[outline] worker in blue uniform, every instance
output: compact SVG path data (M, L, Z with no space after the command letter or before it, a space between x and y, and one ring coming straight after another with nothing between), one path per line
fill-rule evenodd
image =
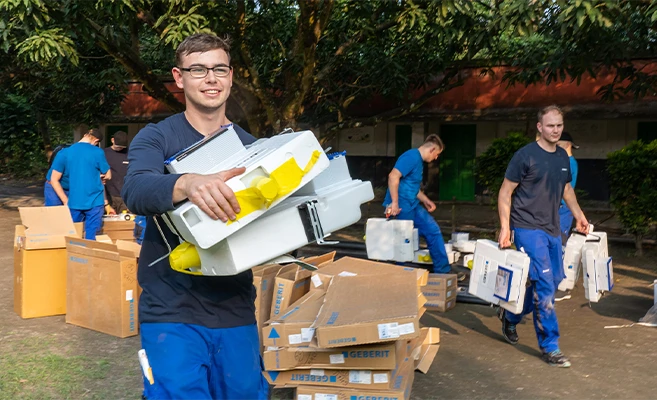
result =
M501 309L502 332L506 341L515 345L519 339L516 326L526 314L533 312L535 330L543 360L553 366L568 367L572 364L559 348L559 328L554 304L557 287L565 277L562 266L562 244L558 209L563 198L576 220L578 232L588 233L588 223L578 203L571 184L572 178L568 156L565 150L557 146L563 131L563 112L556 106L549 106L539 110L537 126L540 136L538 140L527 145L516 152L508 166L498 199L498 208L501 227L499 237L500 248L510 247L512 234L517 248L527 253L531 260L529 275L530 285L527 289L522 313L514 314Z
M423 177L424 162L428 163L436 160L444 149L444 144L438 135L433 134L428 136L420 147L408 150L399 157L388 177L388 189L383 203L387 217L395 217L401 220L412 220L420 236L425 238L433 264L433 273L448 273L452 270L446 253L444 239L439 226L430 213L435 210L436 206L421 189Z

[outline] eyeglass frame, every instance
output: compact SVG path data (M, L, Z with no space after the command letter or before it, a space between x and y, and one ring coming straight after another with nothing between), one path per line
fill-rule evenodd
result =
M201 79L206 77L211 69L215 77L221 78L229 76L231 71L233 70L233 67L225 64L219 64L212 67L207 67L203 65L193 65L187 68L181 67L176 67L182 71L189 72L193 78ZM193 76L191 72L192 69L205 69L206 73L202 76ZM228 74L219 76L216 71L217 68L227 68L229 69Z

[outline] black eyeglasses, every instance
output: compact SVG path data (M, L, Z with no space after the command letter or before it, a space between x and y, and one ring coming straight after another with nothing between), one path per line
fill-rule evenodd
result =
M193 66L189 68L177 67L182 71L189 72L192 77L197 78L203 78L207 76L209 70L212 70L216 78L217 77L225 77L229 75L233 67L222 64L214 67L210 68L203 66Z

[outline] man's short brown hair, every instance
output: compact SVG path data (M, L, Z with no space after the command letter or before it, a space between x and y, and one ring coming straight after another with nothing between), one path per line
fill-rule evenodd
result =
M217 49L222 49L227 53L229 62L230 62L230 38L228 37L221 38L213 34L201 33L188 36L178 47L176 51L176 64L178 67L182 67L182 58L192 53L205 52Z
M425 145L432 144L437 146L441 152L444 151L445 146L444 145L441 139L438 135L434 134L430 134L430 135L426 137L424 142L423 145Z
M543 116L550 112L554 111L558 112L563 118L564 113L561 108L556 105L549 105L539 110L537 115L538 119L538 122L542 123L542 120Z

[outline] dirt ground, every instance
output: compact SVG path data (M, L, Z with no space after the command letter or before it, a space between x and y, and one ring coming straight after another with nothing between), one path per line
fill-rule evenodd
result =
M552 368L541 362L532 323L528 318L519 327L520 345L513 347L501 338L499 321L490 307L458 303L456 308L446 313L429 312L422 318L422 324L441 328L441 348L429 374L416 373L412 399L446 398L451 399L544 398L620 398L643 399L656 398L654 363L657 358L657 329L639 326L605 330L609 326L627 325L637 321L653 305L651 284L657 276L657 248L648 248L645 257L635 257L632 245L613 243L610 250L614 257L615 289L598 303L590 305L585 301L582 289L576 290L574 298L557 304L561 335L561 348L571 359L573 366L569 369ZM139 399L141 392L141 373L137 360L139 337L122 339L66 324L63 316L23 320L13 312L13 257L12 246L14 225L20 222L15 205L39 205L39 186L33 187L27 192L19 190L10 191L0 185L0 252L0 399ZM494 227L495 216L485 206L462 206L457 211L457 227L474 226ZM451 211L443 210L437 216L445 231L450 231ZM337 237L359 240L362 224ZM598 216L602 221L608 213L600 212ZM373 204L371 210L378 212L378 204ZM282 392L276 397L286 397L288 393Z

